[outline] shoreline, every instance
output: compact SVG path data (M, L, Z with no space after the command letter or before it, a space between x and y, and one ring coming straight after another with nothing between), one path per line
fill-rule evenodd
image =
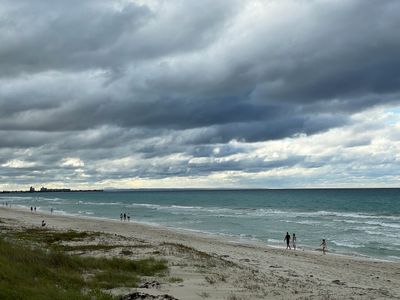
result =
M35 212L30 212L29 209L31 207L18 204L13 207L0 206L0 210L2 208L19 211L25 213L40 214L44 216L58 216L62 217L83 219L105 221L109 221L118 224L135 224L139 226L148 226L154 228L154 229L165 230L186 235L198 235L200 238L220 239L227 243L242 245L253 245L258 247L262 247L281 250L282 251L286 251L285 246L273 245L269 244L266 242L258 239L242 238L238 236L221 233L214 233L193 229L179 228L156 223L136 221L134 218L129 221L121 221L118 219L89 215L74 214L62 211L62 213L56 211L52 214L51 212L39 209ZM331 252L328 247L327 255L330 255L347 258L375 262L400 263L400 261L395 259L392 260L368 256L357 253L341 252ZM288 251L308 253L312 255L320 255L323 249L315 248L311 248L311 246L298 246L296 251L294 250L288 250Z
M371 260L359 257L319 253L315 251L291 251L273 247L260 243L247 243L226 238L178 231L170 228L146 225L135 222L123 222L119 220L82 216L67 216L38 211L36 213L17 208L0 207L0 219L7 224L20 228L40 227L41 220L45 219L48 229L65 231L70 230L94 232L100 232L115 238L123 237L129 240L141 241L147 246L143 248L131 248L141 252L134 255L152 255L169 261L171 276L182 278L182 283L163 283L161 290L150 291L154 293L165 292L179 299L198 300L206 298L211 300L242 299L349 299L391 299L400 298L400 263ZM180 251L166 251L165 247L180 247L194 253L202 254L195 257L191 256L182 262L184 253ZM215 260L215 264L199 269L202 256ZM94 255L119 256L119 252L101 252ZM103 242L112 243L112 239L105 237ZM236 294L237 298L229 297Z

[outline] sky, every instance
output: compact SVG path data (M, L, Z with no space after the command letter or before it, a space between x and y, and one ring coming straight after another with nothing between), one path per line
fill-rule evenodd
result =
M157 0L132 1L128 0L0 0L0 190L48 187L91 188L301 188L336 187L400 187L400 1L396 0Z

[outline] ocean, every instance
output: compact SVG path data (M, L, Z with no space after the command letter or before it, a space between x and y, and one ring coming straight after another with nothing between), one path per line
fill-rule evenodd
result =
M339 254L354 255L369 258L393 261L400 261L400 189L305 189L303 190L192 190L108 192L30 193L0 194L0 204L7 202L16 207L30 208L35 205L39 211L49 211L53 208L55 214L65 214L114 219L119 220L121 212L129 214L132 221L215 235L220 235L245 242L260 241L272 246L284 247L283 239L287 231L296 234L298 247L309 250L318 249L323 238L327 240L329 251Z

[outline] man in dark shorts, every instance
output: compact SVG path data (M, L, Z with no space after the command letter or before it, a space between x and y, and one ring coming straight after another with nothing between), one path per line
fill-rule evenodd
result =
M287 245L286 249L290 249L289 250L291 249L290 244L290 240L291 238L288 232L287 231L286 237L285 235L284 241L286 241Z

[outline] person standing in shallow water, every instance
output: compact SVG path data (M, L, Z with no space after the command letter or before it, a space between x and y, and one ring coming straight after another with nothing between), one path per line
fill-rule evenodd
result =
M289 250L291 249L290 244L290 240L291 238L288 232L287 232L285 237L284 240L284 242L285 240L287 245L286 249L290 249Z
M293 233L292 240L292 245L294 250L296 250L296 238L295 233Z
M327 247L327 243L325 239L323 239L321 245L319 246L322 246L322 250L324 255L326 255Z

